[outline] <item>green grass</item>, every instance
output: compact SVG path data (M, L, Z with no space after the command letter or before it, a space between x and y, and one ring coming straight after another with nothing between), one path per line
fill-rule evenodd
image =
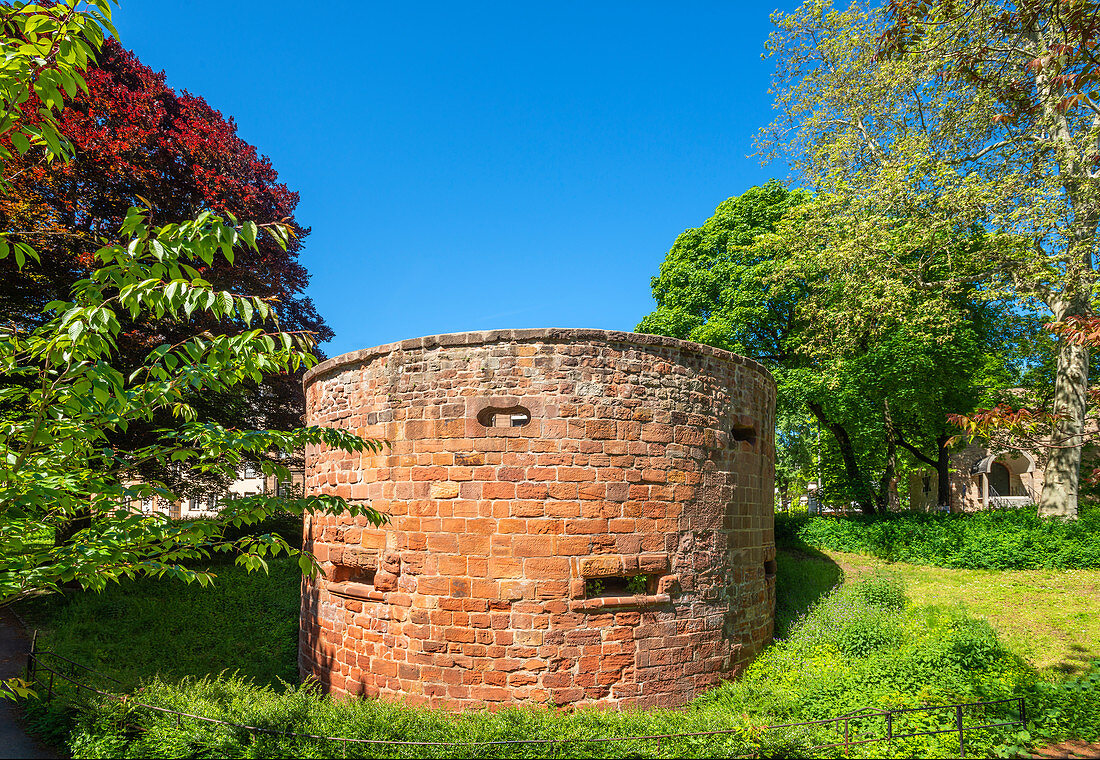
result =
M1067 573L963 571L894 565L885 572L881 561L788 543L778 556L777 639L738 680L707 693L681 712L523 709L455 715L372 700L329 700L295 682L299 576L295 562L273 560L269 577L219 565L216 588L204 589L161 580L130 583L96 594L44 597L19 607L50 649L122 680L130 688L141 683L141 700L232 722L327 735L435 741L481 741L542 737L562 739L562 745L506 745L476 749L476 756L726 756L752 752L775 756L804 754L807 744L826 740L797 733L763 734L753 726L831 717L863 707L903 707L1026 695L1033 721L1029 742L1069 737L1100 738L1100 670L1075 667L1073 675L1031 666L1035 658L1002 623L1020 617L1019 607L1040 618L1044 605L1063 605L1049 616L1090 614L1093 607L1082 608L1080 587L1054 585ZM241 757L280 756L324 757L345 751L332 743L251 736L245 733L64 693L48 707L34 703L28 710L32 725L71 747L74 756ZM582 738L732 729L737 733L717 738L632 742L629 746L584 742ZM958 750L947 738L928 738L895 747L900 756L949 757ZM972 736L974 754L1011 751L1017 740L1012 730ZM348 756L419 756L427 750L349 745ZM1080 657L1090 656L1096 646L1093 617L1080 629L1091 638ZM475 750L435 748L438 756L471 756ZM1011 600L1012 609L996 608L1001 597ZM992 620L992 626L972 615L975 610Z
M347 757L619 757L722 757L753 753L759 756L805 756L808 746L840 739L835 729L763 732L757 726L840 715L865 707L910 707L1026 695L1035 721L1030 728L1036 738L1054 739L1073 735L1096 739L1100 716L1100 669L1069 684L1047 679L1005 648L985 621L908 604L900 582L890 576L872 575L820 596L789 625L786 637L766 650L738 680L706 693L682 711L516 709L458 715L373 700L327 700L310 688L270 689L238 677L146 683L139 698L164 707L235 723L321 735L403 741L480 742L542 738L561 740L559 745L507 745L468 747L347 746ZM339 742L257 735L101 700L83 706L68 739L75 757L328 757L346 750ZM896 757L957 757L957 741L948 734L900 741L894 747ZM969 750L978 756L1011 752L1019 740L1014 729L969 734ZM938 715L912 714L897 718L895 731L949 729L955 716L949 710ZM734 733L711 737L634 740L626 744L583 741L603 737L730 730ZM1013 708L1002 708L967 719L1009 720ZM851 726L860 737L878 728L865 719ZM792 566L785 577L796 580L802 572ZM884 747L872 744L870 756L879 756ZM823 562L787 557L789 562ZM815 752L815 756L830 757L839 753Z
M819 554L850 581L887 568L903 581L914 604L958 611L988 620L1010 649L1040 669L1071 673L1082 672L1091 660L1100 659L1100 570L1046 570L1002 571L945 569L904 563L890 563L861 555L824 550Z
M841 583L844 577L842 569L826 554L803 545L797 549L781 550L777 553L777 593L775 627L775 637L779 639L787 638L794 624L819 600Z
M1038 669L1067 674L1081 673L1100 653L1100 553L1100 505L1084 505L1080 521L1043 520L1020 510L956 515L903 513L871 517L780 516L777 520L777 540L788 564L799 568L798 586L808 590L813 578L830 578L839 573L851 582L886 567L904 582L913 603L980 617L989 621L1008 647ZM777 631L782 630L784 611L781 605L777 613Z
M127 691L155 676L170 680L236 671L262 685L278 686L281 681L298 682L296 659L301 574L295 559L282 557L269 560L270 574L247 572L231 564L214 565L217 580L213 587L203 588L170 580L143 579L110 586L101 593L79 592L39 597L19 604L15 609L31 629L38 630L41 647L88 666L122 682Z

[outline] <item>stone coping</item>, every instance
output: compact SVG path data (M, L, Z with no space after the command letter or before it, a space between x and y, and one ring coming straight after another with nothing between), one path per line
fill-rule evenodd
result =
M590 342L621 343L677 349L715 358L754 369L775 385L770 371L758 362L725 350L689 341L664 336L587 328L536 328L532 329L508 329L454 333L420 337L350 352L330 358L316 365L303 375L303 389L320 376L349 365L364 363L393 352L444 347L472 346L500 343L521 343L540 342L571 343Z
M612 597L600 597L582 600L571 600L569 606L570 610L583 612L602 611L612 608L628 607L632 608L641 607L648 607L671 604L671 595L666 593L651 595L636 595Z

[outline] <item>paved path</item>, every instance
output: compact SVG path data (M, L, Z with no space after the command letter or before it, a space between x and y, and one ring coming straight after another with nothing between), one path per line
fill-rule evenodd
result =
M27 735L18 721L15 703L6 699L0 699L0 759L15 758L60 758L57 753L40 744ZM25 666L30 646L30 642L21 626L9 610L0 608L0 680L20 676Z

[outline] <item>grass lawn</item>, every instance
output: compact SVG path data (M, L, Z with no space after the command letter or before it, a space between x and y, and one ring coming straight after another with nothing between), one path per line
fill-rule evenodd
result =
M45 596L21 602L14 608L32 630L38 630L41 646L119 680L127 691L155 675L170 679L238 671L262 685L279 686L280 681L297 683L297 639L301 573L295 559L279 556L269 560L270 573L249 573L229 563L211 567L217 578L214 586L206 588L165 579L144 579L109 585L102 593L80 592Z
M738 719L757 726L832 717L867 707L910 707L1026 696L1030 704L1032 743L1075 737L1100 739L1100 669L1076 676L1087 659L1100 656L1100 571L963 571L893 563L885 568L906 583L910 605L895 582L874 572L886 563L860 555L818 551L804 545L784 546L778 562L776 640L737 680L712 689L682 711L540 711L470 712L462 716L408 708L392 702L331 700L295 686L300 574L295 560L272 559L270 574L248 573L231 565L217 566L218 584L210 590L165 580L143 580L109 587L105 592L47 596L21 603L16 610L42 634L44 647L121 680L123 692L144 683L142 698L169 708L248 725L269 725L310 734L396 740L483 741L529 737L617 736L727 729ZM309 740L301 746L270 736L264 742L208 725L180 725L176 719L73 693L27 710L32 727L58 746L67 745L75 757L329 756L338 749ZM747 755L749 739L734 734L633 749L640 756ZM896 747L896 756L953 757L958 745L939 734ZM787 756L777 742L826 743L825 740L748 733L757 754ZM972 737L975 753L1015 752L1009 730ZM616 747L584 744L573 749L612 757ZM987 617L1010 651L1002 648L990 626L974 617ZM239 677L201 679L228 671ZM1048 670L1039 674L1021 656ZM536 746L528 756L544 756Z
M781 635L790 618L803 599L820 593L820 586L830 578L842 577L846 584L883 568L902 578L911 601L920 606L933 605L944 609L960 608L972 616L986 618L1008 647L1038 668L1067 673L1081 672L1093 659L1100 659L1100 570L1036 570L1002 571L949 569L902 563L889 563L864 555L813 549L780 551L780 572L784 567L793 587L787 593L788 609L777 609L777 635Z

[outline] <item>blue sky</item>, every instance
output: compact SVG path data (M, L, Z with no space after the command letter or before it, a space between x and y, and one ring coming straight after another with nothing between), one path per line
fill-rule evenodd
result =
M312 275L309 293L337 336L322 348L330 355L420 335L481 329L560 326L631 330L654 305L648 284L678 233L706 219L720 201L788 170L752 158L754 134L771 119L770 62L760 60L776 0L765 3L327 3L319 13L300 3L123 0L115 16L122 43L153 69L164 69L170 86L199 95L238 123L241 136L271 158L283 181L302 196L295 216L312 230L301 259Z

